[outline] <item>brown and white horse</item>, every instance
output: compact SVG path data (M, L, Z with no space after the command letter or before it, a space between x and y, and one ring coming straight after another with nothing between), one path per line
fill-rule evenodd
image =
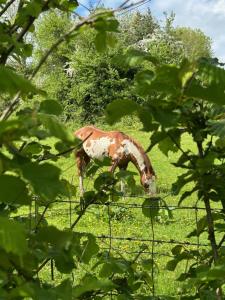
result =
M83 175L86 167L91 159L103 160L106 157L110 158L112 162L110 169L113 173L117 167L124 170L127 168L129 162L132 162L138 170L140 175L140 181L146 192L150 194L156 194L156 189L155 180L156 176L149 158L140 145L129 136L119 131L103 131L93 126L87 126L77 130L74 134L75 136L84 141L81 149L76 152L76 160L80 182L80 189L82 194L84 192L83 183Z

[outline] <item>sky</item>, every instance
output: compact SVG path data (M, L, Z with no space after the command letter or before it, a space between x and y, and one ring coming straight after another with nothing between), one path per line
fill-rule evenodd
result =
M221 62L225 62L225 0L153 0L145 5L139 7L138 9L143 11L149 7L153 15L154 16L163 23L165 19L163 13L165 12L169 14L174 11L175 17L174 26L185 26L193 28L197 28L201 29L204 33L212 39L213 56L218 57ZM105 7L116 7L121 4L124 0L102 0L101 3L103 3ZM83 4L89 8L91 2L95 6L100 0L80 0L79 2ZM79 8L79 13L83 15L89 12L83 7ZM138 0L134 0L130 2L138 2Z

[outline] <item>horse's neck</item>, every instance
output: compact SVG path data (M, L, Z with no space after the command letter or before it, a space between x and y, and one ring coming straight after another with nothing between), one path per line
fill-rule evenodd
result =
M146 154L141 150L134 144L135 147L133 152L131 154L131 160L133 164L134 164L138 171L139 171L140 175L143 175L147 171L151 171L152 168L149 160Z

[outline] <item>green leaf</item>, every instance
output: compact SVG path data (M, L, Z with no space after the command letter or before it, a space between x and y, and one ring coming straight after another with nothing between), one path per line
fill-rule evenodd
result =
M54 100L44 100L46 101L42 101L40 105L39 111L42 113L53 115L57 115L57 116L61 114L63 110L62 106L58 101Z
M174 271L178 263L183 260L192 259L193 257L192 253L190 253L187 251L182 251L182 252L176 255L176 258L168 262L166 266L166 269L170 271ZM179 252L179 250L176 251Z
M13 95L18 92L20 91L24 94L33 93L37 93L38 89L33 85L32 85L30 81L17 74L9 68L4 66L0 66L0 93L9 93L7 94Z
M114 48L116 45L117 44L117 40L115 34L111 33L108 32L106 36L106 43L109 47Z
M185 191L180 198L178 204L179 205L187 198L191 196L196 190L197 192L199 188L198 187L194 187L193 189L189 191Z
M159 126L156 122L153 121L152 115L149 110L148 108L144 107L140 107L140 108L138 112L138 116L143 125L143 131L147 131L147 132L151 131L156 132Z
M0 143L4 143L6 140L7 144L8 142L21 139L21 136L23 136L27 134L27 132L21 120L6 120L0 122Z
M177 245L173 248L172 249L171 251L173 255L176 255L181 254L181 253L184 249L182 245Z
M136 175L138 174L135 172L130 171L126 170L120 170L120 171L116 173L116 178L120 179L119 180L123 179L128 180L131 178L132 178Z
M73 235L72 231L66 230L60 230L53 226L49 226L47 227L43 227L39 229L37 236L37 240L43 243L47 247L50 245L48 256L49 256L55 260L55 264L57 269L62 273L69 274L75 266L72 249L73 243Z
M143 259L141 262L142 265L145 270L150 271L151 271L154 266L154 263L153 259Z
M55 261L55 265L57 269L60 273L69 274L70 274L75 267L76 266L72 256L66 251L64 252L62 251L58 253L56 251L56 255L53 255L53 257Z
M207 218L208 217L204 216L198 220L197 224L197 228L190 233L189 233L187 237L198 236L200 236L205 230L206 232L206 230L208 226ZM213 213L212 212L212 216L214 221L224 219L224 218L223 214L219 213L215 213L217 212Z
M106 50L107 43L106 40L106 33L104 32L99 32L96 34L95 41L94 40L96 49L98 52L102 52Z
M173 142L170 137L168 137L164 139L159 142L158 146L161 151L164 155L168 156L170 150L172 152L177 152L179 150L175 144Z
M26 186L26 183L23 181L18 177L10 175L1 175L0 178L0 202L10 204L19 205L17 204L25 205L29 205L31 201L31 200L28 194L28 190Z
M225 232L225 224L217 223L216 225L215 223L215 227L216 231L221 232Z
M178 176L177 180L172 186L173 193L176 195L178 195L180 191L185 185L193 180L193 176L192 171L187 171L187 172L179 176Z
M167 138L167 135L165 131L161 132L163 131L156 131L155 133L154 131L150 138L150 144L147 150L145 151L147 152L151 151L152 148L156 145L163 140Z
M72 242L73 236L73 232L69 230L60 230L57 228L51 225L52 226L44 227L40 228L37 234L37 239L48 244L50 244L55 247L59 249L65 249L69 247L69 246Z
M225 119L220 119L222 120L209 120L208 123L209 129L212 134L221 137L219 138L224 138L225 136Z
M65 300L72 299L72 284L70 280L69 279L65 279L67 280L62 281L59 285L54 288L55 299Z
M147 52L135 49L128 49L124 56L122 56L123 62L124 64L124 62L130 66L132 66L136 67L136 66L141 64L146 61L152 62L154 64L158 64L158 60Z
M112 12L108 11L103 11L105 12L101 13L93 25L96 30L100 32L118 32L118 29L119 23L115 18Z
M25 154L31 155L38 154L42 151L42 145L36 142L33 142L29 143L23 148L22 153Z
M102 172L97 178L94 183L94 188L99 191L106 190L110 190L115 182L115 180L113 174L110 172Z
M85 173L88 178L94 175L95 173L96 175L96 173L100 167L99 165L94 164L94 165L89 167Z
M140 108L140 106L138 104L131 100L127 99L122 99L124 100L116 100L110 103L106 108L106 119L109 124L113 124L118 121L123 117L131 114L138 111Z
M159 214L159 210L160 198L146 198L142 205L142 213L147 217L153 219Z
M53 115L39 114L39 118L43 125L46 129L48 132L50 136L54 136L66 142L74 144L75 138L72 133L71 131L70 133L62 123L58 121L57 117Z
M169 127L173 127L177 126L180 116L181 115L177 112L179 111L173 111L171 108L169 109L164 108L160 107L161 108L155 107L151 107L152 115L153 115L155 120L162 126L165 128ZM179 130L177 130L178 135L179 134Z
M93 256L97 254L99 250L99 247L96 242L96 238L93 235L89 234L85 236L87 237L86 238L83 242L82 240L82 246L81 244L82 249L82 253L80 259L82 261L87 264L89 263Z
M123 274L127 272L129 268L127 262L120 259L112 259L105 263L104 263L99 273L100 277L104 277L107 278L113 274Z
M188 85L190 81L193 77L193 76L198 69L196 63L190 62L186 59L184 59L181 65L181 67L179 73L179 77L181 81L182 85L183 89L184 88Z
M225 274L225 266L224 264L220 264L215 266L214 266L208 271L207 278L209 280L224 280Z
M111 280L107 279L102 279L100 280L95 277L96 276L91 275L87 274L89 275L85 275L83 279L82 277L81 283L73 288L73 296L76 298L80 297L83 294L87 292L96 291L96 290L109 291L115 288L116 288L116 286Z
M6 252L10 252L20 256L24 255L27 251L28 250L27 245L25 230L23 226L19 223L9 219L2 217L0 217L0 247L4 249Z
M179 70L180 69L175 66L171 65L164 65L166 66L161 66L157 69L154 77L150 80L149 76L148 83L148 91L146 88L146 95L151 94L153 90L164 94L167 96L173 96L173 99L175 99L174 96L178 97L181 93L181 81L179 77ZM139 91L141 88L143 84L144 87L144 83L140 82L140 79L139 81L139 86L140 84Z
M151 84L153 80L155 75L152 71L148 70L143 70L145 71L140 71L135 77L135 86L137 93L141 96L146 96L152 93L151 86Z
M29 181L33 188L35 193L45 200L52 201L59 195L67 194L66 186L65 185L65 181L61 181L59 178L60 173L60 169L59 168L48 163L41 164L35 163L27 163L29 164L25 164L21 167L22 169L23 175L25 179Z
M62 11L69 12L67 11L72 11L80 4L76 1L78 0L53 0L55 1L51 1L49 5L51 6L49 7L52 7L60 9Z
M42 10L42 3L40 3L36 0L33 1L28 3L27 4L24 8L24 10L23 14L24 14L37 18L41 12Z
M200 61L199 68L197 74L199 79L192 79L188 86L188 87L185 91L186 96L199 99L207 100L207 101L219 104L225 104L225 70L221 68L209 63L204 61Z
M22 284L11 290L10 295L10 299L16 299L21 298L19 299L25 298L37 300L65 300L72 299L72 286L71 282L67 279L66 279L59 285L54 287L49 284L50 285L41 285L36 282L26 282Z
M179 262L179 260L178 259L175 259L168 261L166 265L166 269L170 271L174 271L176 267Z

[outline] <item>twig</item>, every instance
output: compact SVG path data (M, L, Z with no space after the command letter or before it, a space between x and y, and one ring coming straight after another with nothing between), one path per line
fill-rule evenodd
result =
M130 0L127 0L123 2L119 7L119 8L123 8L129 1L130 3Z
M78 2L78 4L90 12L91 12L91 9L86 6L80 2Z
M122 10L123 12L118 15L122 15L126 14L131 11L138 8L139 7L150 2L152 0L143 0L136 3L133 3L125 7L124 6Z
M10 0L10 1L6 3L5 7L3 7L3 8L0 12L0 17L4 14L11 5L12 3L13 5L13 2L17 1L15 0Z
M218 251L222 246L225 240L225 235L224 235L221 240L217 246ZM211 265L213 261L213 257L211 257L209 261L209 265Z
M84 206L76 220L73 222L70 228L72 231L74 228L77 224L81 218L85 213L88 207L96 201L96 198L93 198L89 203Z
M49 202L45 207L38 221L37 222L37 223L34 229L34 232L37 232L37 230L44 217L46 212L50 205L51 204L55 202Z
M83 144L93 133L92 131L88 136L77 145L68 149L63 151L56 154L49 154L45 156L42 156L37 159L38 162L44 161L50 159L54 157L59 157L70 152L71 152L76 149L79 149Z
M221 247L225 240L225 234L219 243L217 247L218 250L220 247Z

